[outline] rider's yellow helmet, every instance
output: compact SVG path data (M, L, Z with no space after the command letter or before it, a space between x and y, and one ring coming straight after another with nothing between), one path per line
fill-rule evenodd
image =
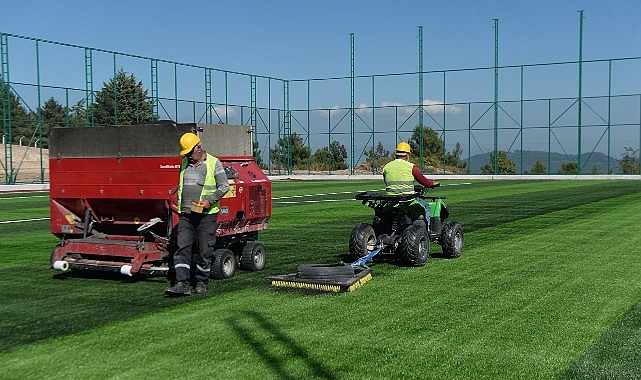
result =
M396 150L396 154L401 155L409 154L411 153L410 146L408 143L404 142L401 142L397 145Z

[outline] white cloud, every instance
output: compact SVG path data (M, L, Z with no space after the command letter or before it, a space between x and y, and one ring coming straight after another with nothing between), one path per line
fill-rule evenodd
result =
M424 110L429 113L439 115L443 114L443 109L448 114L460 114L462 111L461 107L457 105L446 105L443 108L443 104L441 101L426 99L423 100ZM416 106L409 106L405 104L398 102L385 101L381 102L381 107L388 107L389 110L393 110L395 106L400 115L408 115L417 112Z
M398 102L393 102L383 101L382 103L381 101L381 106L384 107L405 107L405 104Z
M427 112L435 114L443 114L443 110L445 107L445 114L460 114L463 110L457 105L446 105L443 108L443 103L435 100L425 99L423 102L424 107Z
M365 103L360 103L356 108L355 112L362 116L371 115L372 111L372 110L371 106Z
M232 118L236 116L237 112L235 107L227 107L224 105L213 106L212 119L212 120L216 120L220 117L223 121L227 118Z
M377 109L377 112L398 112L399 116L403 116L405 117L417 112L416 106L410 106L400 102L382 101L380 105L381 109ZM435 100L425 99L423 102L425 111L431 114L438 115L443 115L443 103ZM362 116L371 115L372 111L371 105L364 103L359 103L355 108L355 112ZM332 117L346 115L349 111L349 109L335 105L329 109ZM448 114L460 114L462 111L461 107L457 105L445 105L445 112ZM322 116L327 116L327 109L314 111Z
M337 115L342 115L348 112L349 112L349 110L344 108L337 105L333 105L329 110L330 113L332 117L333 117ZM314 112L323 117L327 116L328 109L321 109L317 110L314 110Z

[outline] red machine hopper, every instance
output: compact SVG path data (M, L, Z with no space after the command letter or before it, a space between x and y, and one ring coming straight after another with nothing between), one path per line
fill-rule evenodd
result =
M167 123L116 127L56 128L50 130L50 230L62 240L53 250L51 257L52 268L62 270L98 270L115 271L127 275L166 275L170 268L171 255L175 246L175 227L178 221L176 194L180 163L178 141L183 132L199 133L203 147L222 161L231 189L222 200L212 272L213 278L227 278L233 276L238 265L247 270L262 270L265 264L265 248L258 240L258 231L267 229L271 211L271 182L254 161L252 154L252 141L250 127L242 126Z

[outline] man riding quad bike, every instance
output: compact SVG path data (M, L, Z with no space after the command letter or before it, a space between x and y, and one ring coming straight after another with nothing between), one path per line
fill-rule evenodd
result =
M425 177L415 165L409 161L411 151L409 143L400 142L395 149L395 159L386 164L382 171L386 187L386 193L366 192L356 195L356 199L365 202L376 211L372 224L358 224L351 233L349 245L351 254L358 258L368 257L380 253L396 253L410 265L423 266L428 261L430 240L435 241L443 247L443 253L449 257L459 257L463 248L463 234L460 224L455 221L448 222L442 229L441 227L449 213L442 197L429 197L431 202L426 201L426 188L435 188L440 184ZM414 181L421 184L414 187Z
M409 265L414 266L422 266L426 264L429 256L431 241L441 245L443 254L449 258L456 258L461 255L464 244L463 230L459 222L453 220L445 222L449 215L448 209L443 197L428 197L426 193L427 189L421 185L415 185L413 194L391 195L380 192L361 192L354 197L375 210L375 214L371 224L363 223L358 224L351 232L349 243L350 253L357 258L361 258L380 248L380 253L395 255ZM426 210L426 204L429 209L429 222L425 220Z

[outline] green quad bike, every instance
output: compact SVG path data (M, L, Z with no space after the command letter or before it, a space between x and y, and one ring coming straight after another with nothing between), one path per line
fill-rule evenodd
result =
M430 250L430 241L441 245L443 254L448 258L456 258L461 255L464 244L463 230L460 223L454 220L445 222L449 215L448 209L443 197L435 197L427 196L427 189L421 185L414 185L415 194L399 195L388 195L384 192L363 192L356 195L356 199L374 209L375 213L372 224L362 223L358 224L351 232L349 243L350 254L359 259L369 259L378 253L394 255L408 265L413 266L424 266L428 261ZM429 207L431 215L428 228L425 218L425 203Z

